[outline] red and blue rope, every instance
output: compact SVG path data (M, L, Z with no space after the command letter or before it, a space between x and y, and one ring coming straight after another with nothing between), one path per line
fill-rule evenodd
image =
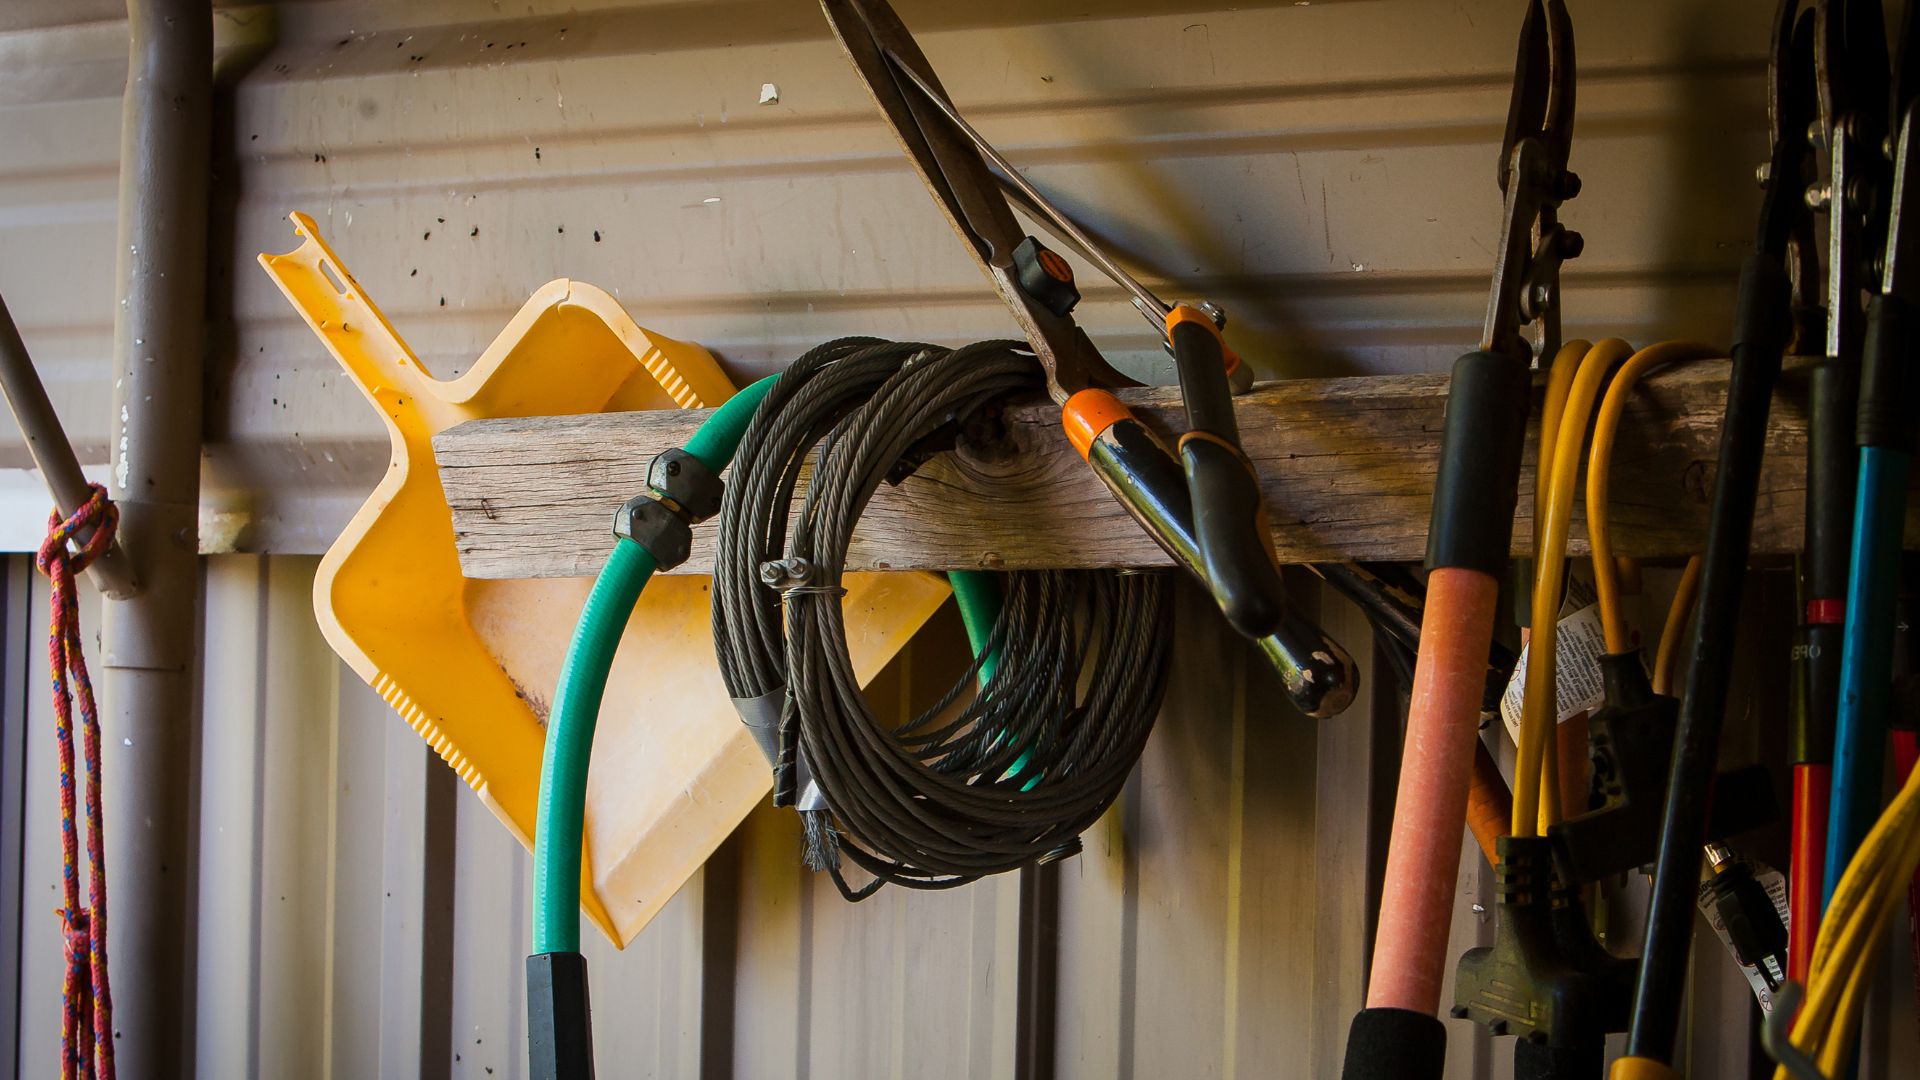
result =
M103 487L96 484L88 501L64 521L56 510L50 519L48 535L36 555L35 566L51 583L49 649L60 775L64 908L58 913L63 921L66 967L63 994L62 1071L63 1080L113 1080L111 996L107 960L107 895L101 791L100 724L83 652L75 578L111 545L119 514ZM83 909L80 899L73 714L77 701L85 768L86 855L89 875L87 905Z

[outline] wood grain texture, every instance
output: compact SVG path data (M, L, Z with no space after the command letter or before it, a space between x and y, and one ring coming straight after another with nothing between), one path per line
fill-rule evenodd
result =
M1448 379L1438 374L1288 381L1260 386L1237 403L1244 447L1259 469L1281 559L1291 563L1357 559L1412 561L1423 557ZM905 483L877 492L853 538L849 569L914 569L1162 566L1169 559L1129 518L1059 434L1058 409L1041 403L1009 407L1000 437L937 456ZM643 487L646 462L658 451L683 444L706 414L681 411L476 421L445 432L434 441L464 571L473 578L591 575L605 558L613 509ZM1724 364L1696 364L1647 379L1624 417L1614 461L1612 513L1620 554L1644 557L1682 556L1701 547L1726 389ZM1781 554L1801 547L1806 426L1804 381L1796 364L1783 379L1772 414L1754 533L1755 551ZM1150 387L1122 395L1165 435L1183 428L1176 390ZM1520 552L1530 536L1533 437L1530 433L1514 535ZM699 530L685 572L711 572L711 530ZM1585 552L1584 512L1575 508L1572 552ZM1909 502L1908 544L1920 539L1920 509Z

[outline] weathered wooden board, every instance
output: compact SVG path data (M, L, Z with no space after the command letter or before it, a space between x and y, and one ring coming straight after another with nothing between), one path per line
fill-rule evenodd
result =
M1423 557L1447 379L1439 374L1280 382L1262 386L1238 401L1244 447L1259 468L1282 561L1417 560ZM1037 402L1009 408L1003 438L938 456L900 486L878 492L854 536L849 568L909 569L1161 566L1169 560L1124 512L1061 436L1056 407ZM657 451L682 444L707 414L694 411L477 421L448 430L434 441L464 569L471 578L585 576L596 572L608 548L613 510L643 486L646 463ZM1725 393L1725 365L1700 363L1649 378L1625 415L1615 455L1612 510L1620 553L1643 557L1682 556L1701 547ZM1794 366L1783 379L1772 415L1754 534L1756 551L1786 553L1801 547L1806 439L1804 381ZM1123 394L1163 434L1183 428L1176 390L1152 387ZM1530 533L1533 447L1530 434L1515 533L1517 551L1525 551ZM711 532L701 530L685 572L711 571ZM1909 500L1908 543L1920 542L1920 507ZM1585 551L1584 512L1575 509L1572 551Z

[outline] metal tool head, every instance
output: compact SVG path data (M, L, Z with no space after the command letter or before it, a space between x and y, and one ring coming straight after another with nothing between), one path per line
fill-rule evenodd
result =
M1920 121L1920 103L1909 102L1906 107L1900 123L1895 149L1886 245L1880 289L1884 294L1899 297L1913 303L1920 303L1920 249L1920 227L1915 227L1910 219L1920 213L1920 161L1914 160L1915 125Z
M1811 134L1820 112L1815 73L1816 13L1801 0L1779 0L1774 23L1768 71L1770 154L1758 173L1765 194L1758 229L1757 248L1782 260L1790 275L1794 322L1793 346L1800 351L1818 350L1825 336L1818 243L1806 193L1817 182L1818 166Z
M1505 197L1503 237L1496 262L1482 349L1520 358L1551 354L1559 344L1559 272L1562 261L1578 256L1582 239L1557 223L1558 205L1578 194L1579 178L1568 169L1575 101L1575 65L1572 26L1562 0L1532 0L1523 19L1514 83L1497 178ZM1531 348L1519 334L1522 326L1539 323L1539 349Z
M885 0L822 0L822 7L840 43L928 189L1000 293L1048 375L1050 393L1059 401L1085 387L1138 385L1113 369L1059 303L1048 303L1023 286L1016 253L1027 239L970 135L949 118L945 91L906 27ZM1054 256L1049 269L1063 270L1067 265Z
M1852 115L1885 131L1891 91L1885 16L1881 0L1816 0L1816 74L1821 125L1828 137Z
M1892 137L1892 172L1889 189L1885 250L1881 269L1880 292L1920 304L1920 231L1910 219L1920 215L1920 161L1914 160L1915 125L1920 119L1920 3L1907 4L1893 58L1891 109Z
M1884 147L1889 128L1891 81L1884 13L1880 0L1816 0L1814 56L1820 147L1825 152L1826 176L1808 195L1809 203L1828 214L1827 303L1827 356L1849 361L1858 356L1864 338L1863 293L1877 283L1876 265L1882 253L1891 172Z
M1555 168L1564 169L1569 158L1575 102L1575 68L1571 22L1561 0L1531 0L1522 26L1507 125L1498 166L1499 186L1503 192L1509 187L1515 146L1527 139L1537 140L1546 151L1545 160Z

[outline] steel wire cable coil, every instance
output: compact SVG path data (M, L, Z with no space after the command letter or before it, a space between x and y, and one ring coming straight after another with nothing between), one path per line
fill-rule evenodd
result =
M1016 342L987 342L955 349L847 338L818 347L789 368L754 418L745 437L724 500L716 560L714 622L716 649L731 695L743 698L784 692L775 802L792 805L805 778L817 784L825 808L806 810L810 864L829 870L844 894L857 900L887 881L918 888L945 888L1038 861L1064 850L1112 804L1145 745L1162 695L1169 639L1167 576L1106 571L1030 571L1005 574L1006 602L979 654L937 703L891 730L875 717L859 687L847 647L840 578L853 528L875 490L933 435L973 423L1009 395L1041 388L1038 363ZM875 878L856 891L839 871L842 854ZM812 459L813 478L788 531L802 466ZM998 659L984 685L961 704L990 654ZM767 566L782 589L762 581Z

